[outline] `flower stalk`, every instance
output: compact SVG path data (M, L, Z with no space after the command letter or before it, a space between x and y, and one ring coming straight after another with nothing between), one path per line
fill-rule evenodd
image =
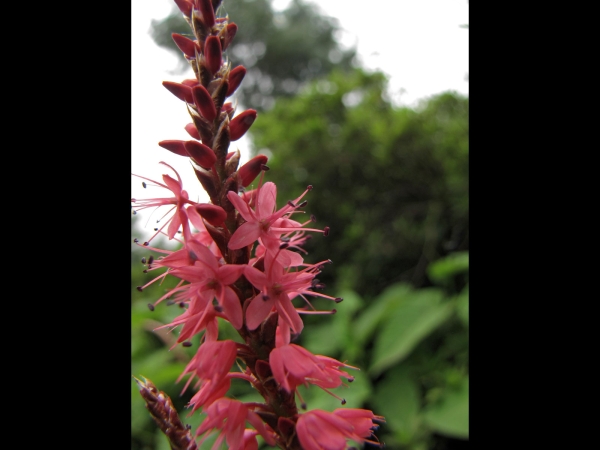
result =
M173 34L173 39L194 71L195 78L179 82L165 81L162 85L187 106L192 122L185 126L191 140L162 140L158 145L187 160L210 199L210 204L192 200L175 169L163 162L170 172L157 182L141 176L145 187L162 189L165 195L146 199L132 199L134 213L149 208L166 209L155 234L147 241L134 240L137 244L161 255L143 260L146 272L159 271L158 275L138 291L169 276L178 279L177 285L149 306L152 311L162 302L179 305L184 312L170 323L157 328L181 329L175 345L191 346L191 338L200 334L200 345L178 381L188 376L184 390L192 386L195 392L188 405L192 413L199 411L207 416L195 433L197 444L188 428L183 426L169 398L147 379L143 382L134 377L151 415L168 438L173 449L193 450L212 434L217 434L214 449L223 443L233 450L256 449L258 434L267 444L289 450L345 449L348 440L378 444L373 432L384 419L366 410L340 408L333 412L316 410L300 413L297 402L307 409L296 387L315 385L339 399L342 406L346 401L329 390L355 378L344 370L356 368L323 355L315 355L292 342L303 330L302 314L333 314L336 310L318 311L309 302L309 297L321 297L338 304L343 299L316 292L321 288L316 277L330 261L305 263L303 245L313 232L327 236L329 229L307 228L314 220L298 221L307 203L304 198L312 189L311 185L297 198L276 208L277 186L264 180L268 158L260 154L239 167L240 151L230 152L229 145L243 136L257 118L256 110L248 109L238 114L227 99L239 88L247 70L242 65L232 69L222 54L232 43L238 26L219 14L220 0L174 0L192 30L189 36ZM232 378L246 380L264 397L264 403L246 403L227 398ZM244 343L219 339L218 320L226 320L237 330ZM151 242L159 235L178 241L182 247L175 251L155 247ZM294 299L303 299L303 307L293 304ZM257 188L245 190L258 178Z

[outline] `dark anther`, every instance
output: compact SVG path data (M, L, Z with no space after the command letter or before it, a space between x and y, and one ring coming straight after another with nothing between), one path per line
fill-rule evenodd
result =
M280 250L285 249L289 247L289 243L285 242L281 244L280 244L279 248Z
M314 278L311 283L313 287L314 286L317 285L320 281L319 279L315 278Z
M280 240L283 242L289 242L290 240L290 238L288 237L283 236L279 238L281 239Z
M189 430L191 429L191 425L190 424L186 424L185 427L188 431Z
M307 408L307 407L306 403L302 402L301 405L300 404L302 410L306 410Z
M198 259L197 255L192 251L189 251L189 255L191 260L193 261L197 261Z
M147 241L143 243L144 246L148 246L149 245L149 241L148 243Z
M142 286L137 286L136 289L141 292L143 291L143 290Z
M148 187L147 186L145 182L142 182L143 189L144 188Z
M153 256L150 256L148 259L148 263L149 265L153 263L154 259Z
M298 209L299 208L306 206L308 204L308 200L306 200L302 202L298 205Z
M268 295L264 294L262 296L263 301L267 301L271 298Z
M354 377L350 377L346 380L349 382L353 382L355 379Z
M307 190L312 190L313 188L313 186L312 185L308 185L307 188Z
M323 231L323 236L328 236L329 234L330 228L327 226L326 226Z
M167 306L170 306L176 303L176 301L174 300L168 300L166 303Z
M134 238L133 242L136 243L138 243L140 241L136 238Z
M148 273L147 269L145 269L144 268L143 273Z
M316 216L313 214L311 214L310 219L312 222L316 223L317 221Z
M192 346L192 342L188 341L186 341L182 343L182 346L185 347L190 347Z
M179 301L179 306L180 308L184 308L185 306L185 302L181 301L180 303Z
M345 399L342 399L342 400L341 404L344 405L347 403Z
M141 260L142 264L146 264L146 258L144 257L143 256Z
M134 210L132 213L132 215L136 215L138 213Z
M220 313L224 311L223 310L222 306L218 304L214 304L213 306L214 310Z
M287 204L292 207L296 207L296 205L290 200L288 200Z
M150 311L154 311L155 309L154 305L150 303L147 304L147 305Z
M157 231L158 231L158 228L157 227L152 230Z
M335 302L338 303L342 302L343 300L343 298L339 297L337 298L335 298Z
M266 171L270 170L270 169L267 165L263 164L261 166L261 170Z
M332 314L336 314L337 312L337 310L336 309L332 309L331 312Z

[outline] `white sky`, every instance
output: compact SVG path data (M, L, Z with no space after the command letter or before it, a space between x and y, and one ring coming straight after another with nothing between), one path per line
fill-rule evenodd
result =
M381 70L389 76L390 95L395 104L412 106L420 99L451 89L468 96L468 30L459 26L469 23L468 0L315 0L325 15L336 18L342 31L340 38L343 46L356 46L363 68ZM159 141L170 139L189 140L189 134L183 129L191 120L184 104L162 86L162 81L181 81L186 78L192 78L194 74L175 75L170 72L178 64L178 57L155 45L149 34L151 19L161 20L171 12L173 0L132 0L132 99L131 122L132 139L131 162L132 172L162 182L162 174L171 172L160 161L168 163L178 171L191 199L205 201L206 196L186 158L174 154L158 146ZM157 192L142 188L140 179L132 177L131 197L144 198L156 196ZM230 152L239 147L242 154L241 164L248 160L249 146L247 139L243 138L230 144ZM290 0L273 0L274 9L284 9ZM245 24L231 16L231 20L241 27Z

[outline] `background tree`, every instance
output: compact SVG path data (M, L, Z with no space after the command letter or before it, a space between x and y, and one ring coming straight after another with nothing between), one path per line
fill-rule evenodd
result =
M315 188L308 197L310 211L320 223L331 227L330 238L307 246L315 260L327 259L327 255L335 255L334 264L320 276L326 284L336 282L336 287L352 289L366 296L375 296L391 283L405 280L415 287L432 285L425 274L428 264L454 251L468 250L468 99L454 93L441 94L425 102L417 109L395 108L385 99L386 80L382 73L369 73L358 69L351 73L336 72L316 83L306 92L291 99L279 99L273 109L262 114L251 129L254 152L267 152L270 156L268 177L279 187L278 199L292 199L310 183Z
M355 54L355 49L343 50L336 40L335 35L339 28L336 19L320 15L314 4L300 0L293 0L287 9L281 12L273 11L270 0L244 0L242 1L225 1L222 7L222 11L241 24L235 37L235 43L229 55L233 67L242 64L248 71L241 86L236 93L241 104L260 110L271 107L275 98L293 96L309 81L320 77L330 72L334 67L340 70L350 70ZM172 13L165 19L152 22L151 35L156 44L180 56L181 52L170 37L173 32L185 35L189 35L189 28L178 9L174 7ZM181 57L181 64L174 69L180 73L189 69L189 64Z

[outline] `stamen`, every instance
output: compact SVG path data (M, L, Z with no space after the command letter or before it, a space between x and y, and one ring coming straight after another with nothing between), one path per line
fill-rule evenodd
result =
M310 219L313 223L316 223L317 221L316 216L313 214L311 214Z
M153 263L154 259L155 258L151 255L148 259L148 265L151 265Z
M185 347L191 347L193 345L192 342L188 341L186 341L182 343L182 346Z
M140 292L144 291L143 290L143 287L141 286L137 286L136 289Z
M306 200L304 201L298 205L296 206L299 208L306 206L308 204L308 200Z
M154 305L150 303L147 304L147 305L150 311L154 311L155 309Z
M144 181L143 180L142 185L144 189L147 188L146 182Z
M338 297L333 300L337 303L339 303L343 301L343 299L344 298Z
M308 185L306 189L308 190L312 190L313 188L313 186L312 185Z
M330 227L328 226L326 226L323 231L323 236L327 236L329 235Z
M141 260L142 264L146 264L146 258L144 257L143 256Z

